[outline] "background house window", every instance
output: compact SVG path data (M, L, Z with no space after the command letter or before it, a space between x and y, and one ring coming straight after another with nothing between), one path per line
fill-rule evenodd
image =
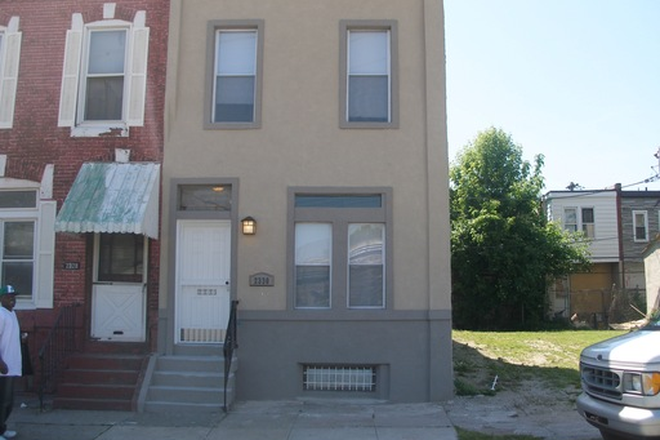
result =
M648 218L647 211L633 211L633 220L634 242L645 242L649 240L648 231Z
M349 194L299 193L293 195L291 201L294 209L293 230L293 280L293 304L295 309L358 309L384 309L387 303L388 271L388 247L391 240L387 239L389 212L386 193Z
M259 128L261 111L260 106L263 47L263 20L220 20L208 22L208 47L207 93L205 108L205 129L241 128Z
M595 238L595 229L594 208L582 208L581 210L582 230L584 234L587 238Z
M122 114L125 78L126 44L126 30L92 30L89 34L89 42L88 46L85 88L83 92L85 97L84 114L84 120L122 120Z
M392 21L382 22L360 21L348 21L341 24L342 40L342 82L341 86L342 104L341 127L391 127L396 125L397 119L395 67L396 53L396 23Z
M564 215L563 219L564 223L564 229L570 232L577 232L578 228L577 208L564 208Z

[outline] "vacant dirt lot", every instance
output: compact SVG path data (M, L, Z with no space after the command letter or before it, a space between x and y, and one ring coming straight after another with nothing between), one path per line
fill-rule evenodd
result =
M524 367L520 372L514 367L511 372L512 377L498 377L492 395L458 396L444 406L447 414L455 426L470 430L491 434L525 434L553 440L599 440L600 436L599 431L584 421L575 409L575 401L580 392L578 384L561 389L540 381L534 380L533 367ZM493 361L483 357L475 350L457 343L454 348L455 368L455 377L468 384L487 392L493 388L494 377L492 365ZM533 356L539 356L538 352L525 362L526 366L537 364Z

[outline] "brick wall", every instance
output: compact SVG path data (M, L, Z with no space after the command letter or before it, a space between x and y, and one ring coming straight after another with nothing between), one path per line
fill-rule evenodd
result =
M116 18L132 21L138 10L146 10L146 24L150 29L145 119L144 127L130 127L130 136L121 137L71 138L70 128L57 128L66 31L70 28L72 13L82 13L85 22L101 19L104 1L94 0L4 0L0 9L0 26L6 26L12 16L19 16L22 38L19 75L13 129L0 129L0 154L7 155L6 177L40 181L46 164L54 164L53 196L59 210L82 164L89 161L113 161L115 148L127 148L131 150L131 161L162 161L163 122L169 7L168 0L116 0ZM59 305L79 302L87 305L83 308L85 317L80 332L89 333L88 315L91 280L90 260L91 244L85 234L70 234L58 233L56 239L55 272L55 310L21 311L22 326L35 328L49 323ZM155 241L150 248L148 299L148 325L150 329L157 324L158 275L159 243ZM79 261L79 270L64 270L64 261ZM148 343L154 348L157 341L153 337Z

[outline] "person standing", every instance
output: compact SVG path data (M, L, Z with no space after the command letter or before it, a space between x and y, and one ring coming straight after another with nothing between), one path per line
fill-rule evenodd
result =
M6 423L12 411L14 402L14 390L15 378L22 375L21 339L19 321L13 309L16 303L16 292L12 285L7 285L0 288L0 330L0 434L0 440L11 439L17 435L16 431L8 430Z

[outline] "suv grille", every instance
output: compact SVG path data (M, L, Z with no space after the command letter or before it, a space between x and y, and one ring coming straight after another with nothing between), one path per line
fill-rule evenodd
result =
M582 365L581 372L581 377L587 391L591 393L610 398L621 399L620 382L620 376L614 372L608 370L590 366Z

